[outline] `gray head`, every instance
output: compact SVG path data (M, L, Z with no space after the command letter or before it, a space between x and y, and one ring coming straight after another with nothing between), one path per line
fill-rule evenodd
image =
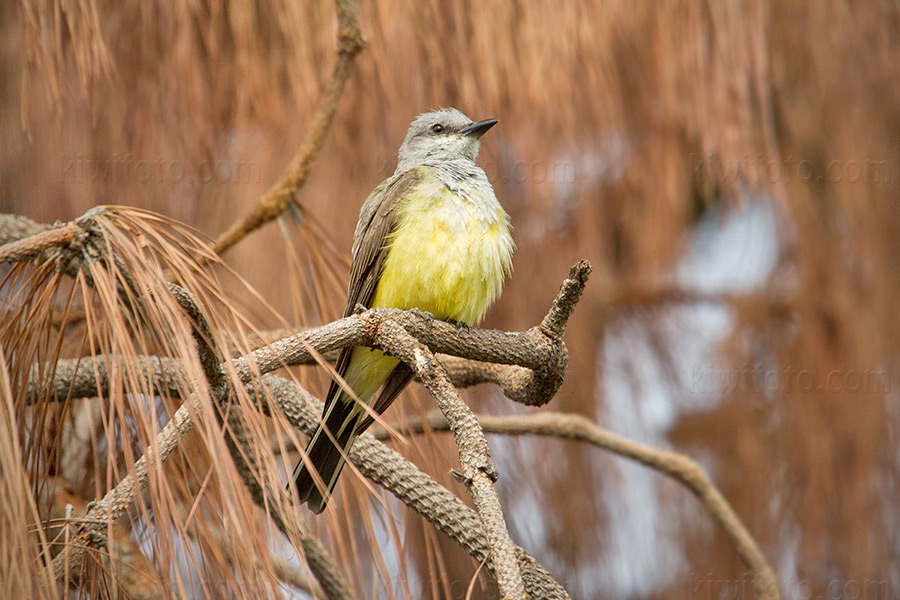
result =
M478 154L480 137L497 122L497 118L474 122L456 108L445 108L434 112L425 113L419 116L412 122L405 139L399 151L397 173L403 172L423 163L445 160L464 159L474 161Z

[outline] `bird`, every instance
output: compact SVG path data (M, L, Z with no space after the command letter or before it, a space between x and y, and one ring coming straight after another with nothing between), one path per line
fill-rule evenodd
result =
M354 236L345 318L364 308L395 308L415 311L424 317L447 321L462 327L478 325L498 296L511 272L514 247L509 216L502 207L484 170L475 163L482 136L498 122L496 118L474 121L455 108L444 108L415 117L399 150L396 171L375 188L362 205ZM413 372L406 364L378 350L356 345L342 350L334 367L358 399L354 399L333 379L326 396L321 420L292 476L298 499L318 515L325 509L355 437L374 421L360 403L367 403L375 413L381 414L412 379Z

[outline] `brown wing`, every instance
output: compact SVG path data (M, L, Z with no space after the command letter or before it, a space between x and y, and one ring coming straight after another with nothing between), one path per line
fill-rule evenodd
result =
M362 206L354 238L347 303L344 316L350 316L358 305L369 307L381 275L386 254L384 246L387 238L396 226L396 205L406 191L420 181L420 172L416 169L411 169L398 177L388 179L374 189ZM349 347L342 350L335 367L338 374L345 376L353 348ZM327 397L328 401L337 394L338 385L333 381Z

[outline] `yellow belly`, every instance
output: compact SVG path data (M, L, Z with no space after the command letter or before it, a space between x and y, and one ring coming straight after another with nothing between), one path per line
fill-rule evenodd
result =
M493 197L481 204L458 197L436 180L428 179L412 192L398 210L398 227L387 242L388 250L381 276L371 303L372 307L411 309L416 308L430 313L442 320L450 319L472 325L478 324L499 295L510 268L513 247L507 215ZM368 402L398 363L397 359L385 355L380 351L358 346L355 350L344 378L363 402Z
M490 306L499 295L509 270L512 248L507 215L498 207L488 213L468 201L462 201L445 188L438 188L430 193L411 198L398 217L399 225L388 242L389 250L372 303L372 307L415 308L432 313L437 319L450 319L473 325L481 321Z

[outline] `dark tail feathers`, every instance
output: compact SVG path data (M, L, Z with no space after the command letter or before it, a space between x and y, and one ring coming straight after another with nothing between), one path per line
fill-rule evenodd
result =
M301 461L294 471L293 476L300 502L308 502L310 508L316 515L323 511L334 488L345 461L344 457L352 445L356 436L359 411L355 411L353 401L345 402L343 398L338 398L326 417L324 425L333 436L327 435L321 424L307 446L306 453L310 464L318 473L325 486L324 491L317 485L305 461ZM331 436L336 440L337 445L332 441Z

